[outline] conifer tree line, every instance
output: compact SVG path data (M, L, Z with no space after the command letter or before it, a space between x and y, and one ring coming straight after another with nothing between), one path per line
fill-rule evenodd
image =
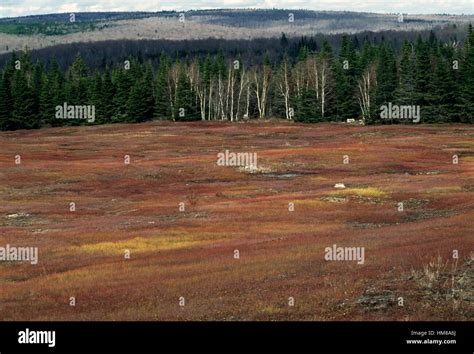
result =
M433 33L425 41L420 37L414 42L405 41L400 52L396 53L388 42L374 44L367 41L358 50L350 36L343 36L340 54L336 55L326 40L316 52L302 45L295 60L285 55L281 61L274 63L267 57L258 65L247 66L239 57L226 58L222 52L214 56L206 55L187 60L174 60L162 53L158 68L154 69L150 63L132 59L121 65L99 71L91 71L79 55L64 73L53 59L47 70L42 62L33 63L28 52L13 56L0 72L0 130L28 129L49 126L127 122L141 122L156 119L167 119L176 121L217 120L239 121L249 119L278 118L303 122L344 121L351 118L361 119L367 124L401 122L393 119L388 120L380 118L380 107L389 103L400 105L416 105L421 107L421 122L428 123L459 122L474 123L474 30L470 24L465 43L439 41ZM57 119L56 108L65 104L72 105L95 105L95 119L93 123L79 120Z

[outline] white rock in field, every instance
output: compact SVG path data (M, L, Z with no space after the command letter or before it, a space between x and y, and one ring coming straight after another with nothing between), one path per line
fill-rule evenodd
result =
M339 189L344 189L346 188L344 184L342 183L339 183L335 184L334 188Z
M253 165L248 165L244 167L245 171L248 171L250 173L257 173L259 172L259 168L258 170L257 166Z
M19 212L21 213L10 214L6 216L9 218L20 218L27 217L30 215L27 213Z
M263 173L268 173L272 171L270 168L253 165L248 165L244 166L238 167L239 171L248 173L252 174Z

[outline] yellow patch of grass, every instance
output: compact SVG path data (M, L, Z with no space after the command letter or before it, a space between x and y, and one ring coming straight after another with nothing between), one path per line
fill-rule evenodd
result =
M264 233L273 237L286 236L291 233L312 234L310 233L328 232L332 230L337 230L341 227L337 224L321 223L314 223L314 220L309 219L304 223L300 222L288 223L282 224L284 223L277 224L273 221L267 222L261 222L253 224L250 224L246 227L249 233L258 235Z
M150 238L138 237L131 239L112 242L102 242L77 246L74 247L76 251L80 251L88 253L120 254L124 254L124 250L129 250L132 252L149 252L165 250L169 250L189 247L205 243L206 241L201 240L201 241L191 239L183 236L183 238L175 237L160 236Z
M302 200L295 200L294 203L295 207L299 206L308 207L327 207L327 204L322 201L318 199L306 199Z
M329 194L332 196L338 196L355 195L363 197L378 198L383 198L387 196L387 193L377 188L371 187L368 187L364 188L350 188L342 190L335 191Z
M467 146L474 146L474 140L470 139L472 140L460 140L456 142L453 142L452 145L453 146L457 148L463 148Z
M426 190L427 193L442 193L457 192L461 192L463 189L459 186L447 186L445 187L436 187Z
M262 305L264 306L259 306L257 310L259 314L265 314L269 315L276 314L281 312L281 309L275 307L270 305Z
M474 162L474 156L461 156L460 159L460 161L467 162Z

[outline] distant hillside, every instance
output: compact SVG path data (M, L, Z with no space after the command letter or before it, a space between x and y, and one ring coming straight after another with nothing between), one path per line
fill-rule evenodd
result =
M474 16L434 15L405 15L401 22L398 14L382 14L326 11L290 10L275 9L271 10L205 10L181 12L170 11L153 13L145 12L75 13L75 22L70 22L70 14L66 13L0 19L0 53L9 52L27 47L31 49L45 48L53 45L126 39L131 40L152 39L187 40L212 38L231 39L276 38L283 32L289 37L299 37L303 35L349 33L386 30L403 31L423 30L470 22L474 22Z

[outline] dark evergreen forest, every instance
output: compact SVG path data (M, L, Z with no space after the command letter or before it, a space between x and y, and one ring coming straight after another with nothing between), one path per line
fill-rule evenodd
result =
M0 73L0 126L1 130L30 129L51 126L124 122L141 122L155 119L188 120L224 120L235 121L253 119L278 118L304 122L344 121L351 118L362 119L365 124L383 123L393 124L403 122L395 119L380 119L380 107L389 103L396 105L415 105L421 107L421 123L444 123L453 122L474 123L474 34L470 25L462 41L452 38L439 38L434 32L423 34L395 34L323 36L288 39L283 33L280 39L243 40L229 41L206 39L204 47L194 40L160 46L154 41L121 42L92 56L90 46L85 59L83 44L55 49L68 51L68 55L55 57L38 51L33 53L28 51L3 57ZM78 106L91 105L95 107L95 119L93 123L81 120L57 119L56 109L65 104ZM74 59L69 63L63 59L72 55Z

